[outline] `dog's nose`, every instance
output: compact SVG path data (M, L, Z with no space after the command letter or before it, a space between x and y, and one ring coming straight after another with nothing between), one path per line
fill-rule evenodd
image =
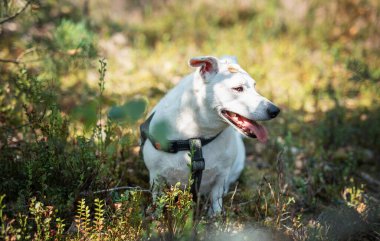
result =
M267 112L270 118L274 118L280 113L280 109L276 106L273 104L269 104L269 106L267 108Z

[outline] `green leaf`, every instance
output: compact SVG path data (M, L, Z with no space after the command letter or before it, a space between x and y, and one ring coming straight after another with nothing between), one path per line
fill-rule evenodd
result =
M80 106L75 107L71 114L71 115L74 119L82 121L84 123L86 130L88 130L92 128L96 125L97 119L97 105L96 101L90 101Z
M139 98L141 99L136 99L126 102L124 105L120 106L113 106L109 112L108 117L119 124L134 124L137 120L141 118L144 113L145 113L147 105L147 100L143 98Z
M168 147L168 137L170 129L170 127L169 123L165 121L160 121L162 122L159 122L153 126L152 131L150 134L154 137L154 140L158 142L160 146L160 147L164 149Z

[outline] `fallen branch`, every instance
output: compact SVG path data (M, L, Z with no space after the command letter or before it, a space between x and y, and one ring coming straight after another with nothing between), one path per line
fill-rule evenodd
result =
M10 21L17 17L19 15L26 10L27 7L31 4L32 0L28 1L27 1L25 5L17 12L13 15L8 17L1 20L0 21L0 25L5 23L6 22Z
M121 186L123 187L118 187L102 190L100 190L92 192L94 194L106 193L109 192L123 190L134 190L142 192L146 192L151 193L151 191L147 189L142 189L142 188L138 186L134 187L126 186ZM88 192L84 192L83 195L88 195Z
M258 201L256 199L252 199L250 200L236 204L238 206L242 206Z

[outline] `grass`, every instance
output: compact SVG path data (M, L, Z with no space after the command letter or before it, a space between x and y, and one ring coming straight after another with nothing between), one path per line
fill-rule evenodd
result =
M0 62L0 194L6 194L0 200L1 238L8 240L206 240L243 239L256 240L379 240L379 199L379 103L379 19L380 5L375 1L246 1L228 1L221 3L197 0L186 3L178 1L118 2L91 1L78 4L67 1L42 3L37 1L14 21L1 25L0 59L17 59L19 64ZM205 55L236 55L242 67L256 79L258 90L282 108L279 118L265 124L270 133L270 140L265 146L254 140L245 140L247 155L246 167L239 181L225 198L224 214L211 219L204 215L208 200L204 198L200 217L196 217L189 192L176 186L168 187L164 195L153 203L150 196L147 170L138 155L138 127L145 115L163 95L191 70L186 63L190 56ZM17 5L12 1L2 1L0 19L17 11Z

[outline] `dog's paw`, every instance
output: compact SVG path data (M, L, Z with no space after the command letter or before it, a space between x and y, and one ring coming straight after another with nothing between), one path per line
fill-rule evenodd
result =
M208 208L207 212L207 216L210 218L216 218L222 216L224 213L222 209L221 208L217 210L213 210L215 209L211 207L209 208Z

